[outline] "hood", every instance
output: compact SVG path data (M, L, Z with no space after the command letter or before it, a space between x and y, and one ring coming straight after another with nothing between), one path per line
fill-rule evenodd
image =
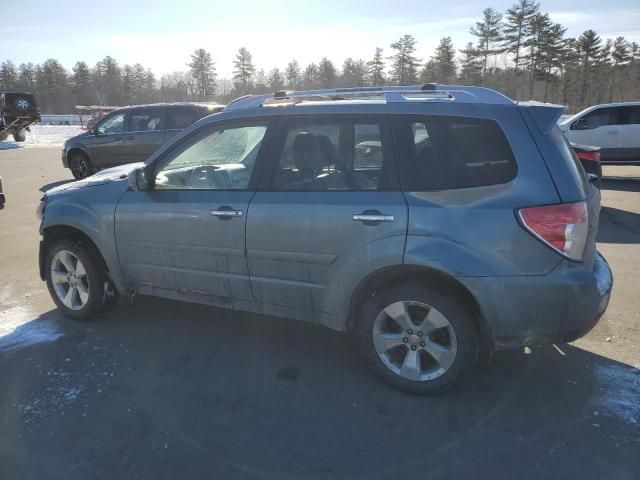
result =
M50 189L45 192L47 195L73 189L96 186L118 181L126 181L130 172L145 164L141 162L139 163L127 164L107 169L102 170L95 174L82 180L68 183Z

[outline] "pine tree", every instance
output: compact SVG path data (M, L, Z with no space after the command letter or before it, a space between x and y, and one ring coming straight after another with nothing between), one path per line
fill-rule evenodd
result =
M337 74L336 69L332 61L327 58L328 57L323 57L320 62L318 66L318 79L320 88L332 88L336 86Z
M539 3L534 0L520 0L506 11L506 18L503 28L503 45L506 52L510 53L513 57L515 72L517 74L521 65L522 53L526 39L530 35L531 27L531 22L534 17L539 11Z
M33 63L21 63L18 69L18 89L28 92L35 92L36 87L36 83L35 68Z
M602 48L602 41L595 31L590 29L586 31L578 38L577 42L580 52L581 57L580 62L580 67L582 78L582 82L579 99L581 107L585 105L585 98L588 104L591 104L592 92L591 76L594 64L601 52Z
M610 83L609 102L613 102L614 94L614 85L616 85L617 72L621 69L621 66L627 64L632 58L629 52L629 45L623 36L618 36L613 43L611 53L612 65Z
M422 79L424 82L433 81L440 83L451 83L455 80L456 72L455 50L452 42L451 37L442 37L435 52L423 69Z
M372 86L380 86L385 84L385 67L383 55L383 49L377 46L373 59L367 63L367 71L369 82Z
M391 70L391 77L394 83L401 85L409 85L417 83L417 75L418 65L420 61L414 54L416 49L416 39L411 35L408 34L401 37L398 41L391 44L391 48L395 51L394 55L388 58L392 61Z
M269 87L273 92L278 91L283 89L284 85L284 79L282 74L277 67L272 69L269 73L267 81Z
M314 63L310 63L305 69L303 73L302 81L304 89L314 89L318 88L319 84L318 71L318 66Z
M292 60L286 67L284 76L285 76L288 87L295 90L299 88L301 81L301 73L299 64L296 60Z
M241 47L238 52L233 63L234 65L234 76L233 76L235 87L242 95L247 94L251 90L255 68L252 62L252 56L248 50L244 47Z
M494 9L489 7L483 10L483 17L482 21L476 22L476 26L470 29L470 33L478 38L478 43L482 56L482 75L486 78L489 57L502 52L501 48L495 47L502 39L501 33L502 25L502 15Z
M463 50L462 48L459 52L463 55L460 61L461 71L460 76L463 84L477 85L481 83L482 73L482 62L480 58L481 53L477 48L476 49L470 41Z
M16 70L15 66L11 60L5 60L0 66L0 85L3 91L12 91L16 88L18 76Z
M365 85L366 81L366 63L362 60L355 60L350 57L343 62L341 79L340 80L340 84L346 87L360 87Z
M89 68L85 62L79 61L74 66L72 70L71 82L72 90L76 103L83 105L91 105L95 100L91 82L91 77Z
M196 82L198 100L203 101L207 101L212 99L215 93L215 76L216 78L214 63L210 53L203 49L197 49L191 56L191 61L188 65L190 68L191 74Z

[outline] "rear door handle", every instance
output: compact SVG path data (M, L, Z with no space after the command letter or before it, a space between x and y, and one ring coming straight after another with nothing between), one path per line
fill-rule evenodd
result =
M372 222L370 223L387 222L392 222L396 219L393 215L377 214L361 213L363 214L354 214L352 217L353 220L358 222L367 223Z
M125 138L127 139L126 140L130 141L134 140L134 137L133 136L129 136Z
M617 135L619 133L618 130L609 130L608 133L612 135Z

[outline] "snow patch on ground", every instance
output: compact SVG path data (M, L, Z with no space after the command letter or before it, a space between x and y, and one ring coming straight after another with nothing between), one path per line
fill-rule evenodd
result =
M617 417L628 424L640 426L640 369L622 365L601 365L596 367L596 374L601 385L599 401L600 406L607 412Z
M6 140L0 142L0 150L7 150L21 148L48 147L55 146L62 146L67 139L84 132L77 126L55 125L33 125L30 132L26 132L26 140L23 142L16 142L12 141L13 137L11 136Z
M13 350L40 343L53 342L63 335L61 331L51 319L34 319L34 315L30 313L27 309L18 306L9 308L0 312L0 352Z

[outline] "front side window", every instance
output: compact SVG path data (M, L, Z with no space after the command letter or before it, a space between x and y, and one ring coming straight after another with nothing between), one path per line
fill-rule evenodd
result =
M509 144L502 130L496 122L491 120L461 117L429 116L403 116L394 118L394 131L397 141L402 184L403 189L410 191L432 191L476 187L506 183L514 178L517 170L515 159Z
M120 113L106 118L96 126L96 132L99 134L116 134L123 133L124 131L125 118L126 114L124 113Z
M205 190L242 190L247 189L260 147L267 130L266 123L248 126L221 126L197 134L185 140L185 145L168 158L157 172L155 182L156 189Z
M351 191L388 189L390 170L384 161L383 148L383 138L381 127L377 122L357 121L291 122L286 130L283 146L272 181L272 189L291 191L330 191L334 190Z
M158 109L147 111L134 111L130 116L128 130L130 132L157 131L163 130L162 119L162 110Z
M600 108L585 115L575 123L575 129L594 129L603 126L620 124L619 113L619 108Z

